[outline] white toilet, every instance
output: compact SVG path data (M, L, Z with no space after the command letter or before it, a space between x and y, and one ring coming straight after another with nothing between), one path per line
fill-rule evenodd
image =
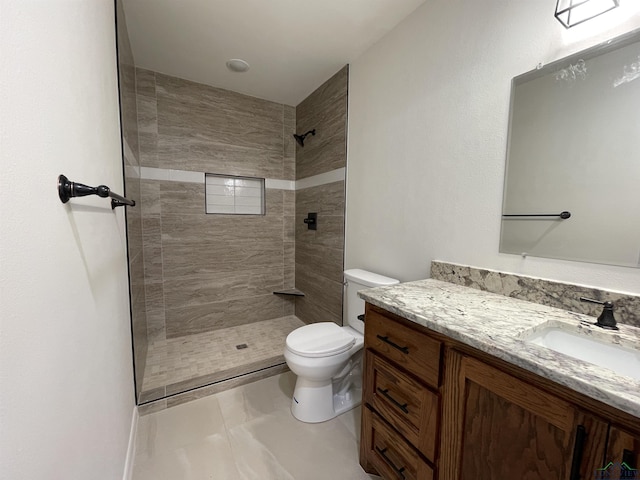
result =
M397 284L397 280L359 269L351 269L344 272L345 286L345 317L349 325L341 327L333 322L323 322L306 325L295 330L287 336L284 357L289 367L297 376L292 402L292 415L303 422L314 423L326 421L361 404L362 349L364 342L364 321L358 318L364 314L364 301L357 296L358 291L367 288Z

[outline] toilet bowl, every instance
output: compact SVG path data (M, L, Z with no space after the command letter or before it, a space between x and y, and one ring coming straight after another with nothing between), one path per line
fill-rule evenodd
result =
M348 325L342 327L333 322L321 322L303 326L287 335L284 357L291 371L297 375L291 410L294 417L304 422L315 423L326 421L353 408L361 403L362 389L362 362L364 339L364 320L364 302L356 295L359 290L372 287L397 284L398 280L358 269L344 271L345 285L345 315Z

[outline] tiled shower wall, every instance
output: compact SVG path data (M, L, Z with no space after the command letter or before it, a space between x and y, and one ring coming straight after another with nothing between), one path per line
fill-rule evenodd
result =
M117 35L121 114L122 140L124 153L125 195L130 198L140 200L139 158L135 75L134 61L130 45L121 1L117 1L116 6L118 10ZM147 329L142 236L142 217L140 203L135 207L126 207L128 256L130 281L130 294L134 351L136 394L140 395L145 368L148 344L147 339Z
M295 191L266 187L266 215L205 215L205 181L177 181L159 174L174 170L258 177L276 180L295 180L295 153L292 135L295 128L295 108L141 69L136 70L140 162L143 168L142 199L145 286L149 341L160 340L240 325L293 314L293 299L274 295L272 291L294 287L294 234Z
M304 292L305 296L296 299L295 313L298 318L306 323L332 321L342 325L344 233L345 192L344 171L346 162L348 66L345 66L296 107L296 131L301 134L316 128L316 135L307 137L303 147L296 145L296 180L299 181L327 173L339 171L342 180L311 187L296 190L295 269L295 282L298 289ZM309 212L318 212L317 230L309 230L303 221Z

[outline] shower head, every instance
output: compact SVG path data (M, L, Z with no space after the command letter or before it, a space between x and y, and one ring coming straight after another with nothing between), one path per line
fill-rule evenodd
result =
M314 129L309 131L302 135L294 134L293 135L297 143L302 147L304 147L304 141L306 137L310 134L315 137L315 134L316 130Z

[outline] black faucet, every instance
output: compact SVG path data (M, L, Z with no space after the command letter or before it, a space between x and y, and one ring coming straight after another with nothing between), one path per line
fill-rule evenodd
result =
M581 301L593 303L603 305L603 311L597 319L595 325L604 329L613 330L618 330L613 312L614 306L613 302L609 301L604 301L604 302L584 297L580 297Z

